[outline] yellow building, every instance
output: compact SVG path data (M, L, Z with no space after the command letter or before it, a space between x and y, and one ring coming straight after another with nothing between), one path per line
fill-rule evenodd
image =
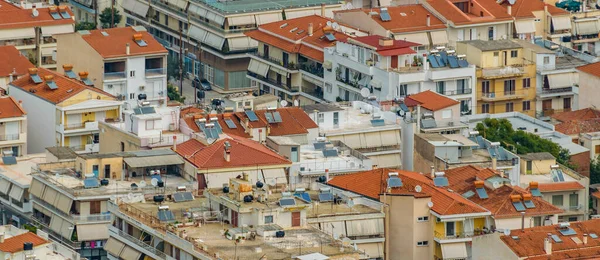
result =
M33 153L43 152L46 147L59 146L67 146L79 153L99 152L99 134L98 121L119 121L121 117L122 101L116 101L115 97L96 88L88 86L82 82L86 81L87 73L82 72L79 79L73 74L61 75L55 72L42 68L38 69L32 68L27 76L20 78L9 85L9 95L18 100L22 100L24 109L30 112L28 116L28 152Z
M536 76L536 67L535 63L524 58L522 46L510 40L503 40L489 41L476 40L457 43L457 53L467 55L468 62L477 66L476 77L477 75L477 83L476 94L478 106L477 113L488 113L521 112L530 116L535 116Z

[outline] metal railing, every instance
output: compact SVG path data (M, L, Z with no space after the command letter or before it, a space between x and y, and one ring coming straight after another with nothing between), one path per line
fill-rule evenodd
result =
M324 71L323 67L319 67L315 64L317 63L300 63L299 65L300 69L311 74L321 78L324 76Z
M489 233L482 230L474 230L476 231L468 232L454 232L454 234L453 235L449 235L443 234L437 231L434 231L434 234L435 238L442 239L462 239L482 235Z
M126 78L126 74L125 71L121 71L123 72L104 72L104 74L103 78L106 80L115 79L119 79Z
M91 214L86 216L78 215L73 214L72 217L75 222L108 222L112 220L112 216L108 211L107 213L95 214Z
M162 259L166 259L166 254L163 252L149 245L122 231L112 226L109 229L109 231L114 233L121 237L135 244L140 247L141 247L150 252L162 258Z
M482 73L483 77L506 77L516 75L524 74L525 72L523 67L518 65L512 65L514 66L509 66L494 68L483 68Z
M145 72L146 76L151 76L166 75L167 71L166 68L155 68L151 69L146 69Z
M20 134L9 134L7 135L0 135L0 141L11 141L18 140L20 136Z
M253 52L249 52L250 55L255 56L259 58L273 63L278 64L278 65L291 70L297 70L298 68L298 66L293 62L288 62L290 61L284 62L284 61L270 56L266 54L262 54L257 51Z
M583 205L581 204L577 204L579 205L572 205L564 206L560 207L564 210L569 211L576 211L581 210L583 209Z
M297 86L290 86L286 85L282 82L278 82L275 80L250 72L248 72L247 75L268 83L275 86L286 90L292 92L297 92L299 91L299 87Z
M462 89L452 90L444 91L441 93L439 94L448 95L455 95L470 94L472 93L472 89L470 88L466 88Z
M571 111L571 109L544 109L546 110L539 111L537 112L537 116L540 117L551 116L558 113L567 112Z
M573 91L573 87L565 87L561 88L542 88L541 94L553 94L558 93L571 92Z

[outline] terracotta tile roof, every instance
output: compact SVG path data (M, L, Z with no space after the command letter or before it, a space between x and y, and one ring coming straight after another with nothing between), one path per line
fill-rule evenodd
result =
M246 133L239 120L234 114L230 113L226 113L224 114L214 114L206 116L207 120L211 118L216 117L224 133L228 135L234 135L246 138L252 137L247 133ZM184 121L189 128L195 132L200 132L200 129L195 122L196 120L202 118L206 117L199 114L195 115L187 116L183 118ZM229 118L236 126L236 128L229 128L226 122L225 123L225 118Z
M32 243L34 247L49 243L48 241L35 234L31 232L27 232L20 235L15 236L5 239L3 243L0 243L0 251L6 253L14 253L18 252L23 251L23 244L27 242Z
M600 118L595 119L579 120L573 120L565 122L560 123L555 126L555 130L564 134L568 135L572 135L581 133L585 133L596 132L600 131Z
M265 43L268 45L274 46L285 51L289 53L297 53L300 47L300 44L295 44L288 41L258 30L249 31L244 33L247 36L257 41Z
M313 33L323 29L327 24L328 21L333 21L333 20L317 15L311 15L287 20L283 20L266 24L260 25L260 31L266 31L284 38L290 40L290 42L295 42L299 40L308 36L308 27L311 22L313 25ZM292 29L297 28L294 30Z
M437 111L444 108L455 105L460 103L458 101L444 96L432 91L428 90L423 92L422 92L408 96L405 100L409 100L414 101L420 103L422 107L427 109L431 111Z
M191 106L183 108L180 111L180 117L182 118L187 116L191 116L204 113L204 110Z
M37 84L33 82L29 74L14 81L9 85L12 87L17 87L51 103L56 104L66 100L87 89L113 98L113 96L97 88L87 86L77 80L70 79L56 72L48 70L43 68L39 68L37 74L42 78L43 82ZM53 90L48 87L43 78L48 75L52 75L54 81L59 88Z
M253 122L249 120L244 112L238 112L234 113L239 120L241 124L247 123L250 128L264 128L268 126L270 129L269 136L281 136L290 135L307 134L309 129L318 128L317 124L310 118L306 112L299 107L286 107L284 108L277 108L276 111L280 113L282 119L282 123L273 123L269 124L265 115L269 110L256 110L254 111L259 120Z
M574 181L570 181L572 182L566 182L544 183L538 183L538 189L542 192L564 191L585 189L585 187L578 182Z
M451 0L427 0L427 3L437 12L448 20L456 25L486 23L512 20L512 17L499 5L487 5L476 0L471 0L473 13L465 13L455 6Z
M0 11L7 11L18 10L22 9L20 7L13 4L10 4L10 2L6 2L6 4L4 4L0 5Z
M600 77L600 62L595 62L597 63L593 63L578 67L577 66L577 70L584 72L597 77Z
M18 76L26 74L28 69L34 67L34 66L29 60L26 56L22 55L20 51L13 46L0 46L0 60L3 62L0 62L0 77L8 77L14 70L16 73L14 79Z
M557 16L570 14L566 10L559 8L549 4L546 4L542 1L515 1L511 9L511 15L517 19L522 18L535 18L533 12L538 11L544 11L544 6L547 6L548 12L552 15ZM494 4L498 5L497 4L497 0L479 0L482 5L486 6ZM500 5L507 13L507 8L510 4L508 0L504 0Z
M429 31L433 30L446 29L446 25L438 18L426 9L421 4L415 4L411 5L406 5L391 7L393 6L387 7L391 20L392 21L382 21L379 15L381 8L365 9L361 10L367 14L371 12L377 13L377 15L372 15L371 18L385 29L395 33L414 32ZM427 15L430 15L430 26L427 26Z
M596 191L592 193L591 192L591 196L596 197L594 198L600 199L600 191Z
M486 186L483 188L487 191L488 199L482 199L476 194L467 199L489 210L495 218L505 218L520 217L521 213L516 210L512 204L511 195L520 195L527 194L529 192L519 187L513 187L505 184L500 187L495 189L491 189ZM501 177L494 174L492 170L479 168L474 166L464 166L451 169L445 171L445 175L448 179L449 183L449 188L459 194L463 194L469 191L475 192L475 180L486 180L493 177ZM563 212L562 210L545 201L539 197L532 197L532 201L536 207L531 209L526 209L526 216L537 216L555 214Z
M300 48L299 53L306 57L307 57L316 61L323 62L324 62L324 54L322 50L318 50L307 46L306 45L302 45Z
M304 43L321 48L321 50L326 47L328 47L335 46L337 41L343 41L349 38L351 36L349 36L344 33L336 31L328 30L324 30L322 27L321 29L314 31L313 35L303 38L302 41ZM331 41L327 40L324 36L326 33L331 33L336 39L337 40L335 41Z
M473 203L456 193L448 191L447 189L434 186L432 180L419 173L385 168L382 168L369 171L336 176L327 183L330 185L356 193L360 194L378 201L380 197L387 190L387 180L390 172L397 172L404 185L399 188L394 188L387 194L396 195L405 195L412 196L419 198L431 197L433 204L432 210L438 214L443 215L468 214L471 213L484 213L488 211ZM422 192L415 192L416 185L421 186Z
M158 54L166 54L168 52L152 35L145 31L137 31L132 27L124 27L120 28L115 28L99 30L92 30L89 35L82 35L81 37L100 55L105 58L121 57L141 55ZM134 34L141 34L142 40L146 42L147 46L143 47L139 46L134 40ZM130 47L130 54L126 55L126 44L128 43ZM108 33L108 36L104 36L102 32Z
M560 227L557 225L530 227L523 230L512 230L509 236L503 235L499 238L521 259L551 260L574 259L597 259L600 254L600 239L593 239L589 236L587 244L577 243L570 238L578 237L581 242L583 239L583 234L600 234L600 219L593 219L588 221L576 222L570 222L570 228L576 232L576 235L564 236L559 231ZM547 255L544 249L544 239L548 238L548 234L557 235L563 242L557 243L551 240L552 246L552 255ZM519 240L512 239L513 236L519 237Z
M225 138L221 139L210 145L205 145L195 139L191 139L177 146L176 152L199 169L217 169L243 167L258 167L270 165L286 165L291 166L291 162L265 146L252 140L236 136L230 136ZM224 157L224 144L227 140L231 146L230 162L227 162Z
M36 17L32 16L32 9L11 8L13 7L4 8L4 7L0 9L0 30L21 28L53 26L56 25L73 24L75 23L74 19L62 19L54 20L50 14L49 8L38 8L39 15ZM69 7L66 7L69 14L73 17L73 14ZM2 3L3 6L10 5L7 3Z
M350 38L347 39L346 42L351 43L355 43L357 42L361 44L370 46L376 48L377 52L383 55L382 52L401 49L405 51L405 54L412 53L417 53L409 47L419 46L420 44L415 43L402 40L393 40L393 45L387 46L382 46L379 44L379 40L386 37L378 35L369 35L371 36L366 36Z
M8 97L4 96L6 97L0 97L0 119L6 118L19 117L20 117L27 114L26 113L23 109L18 103L12 96Z
M559 121L564 122L570 121L573 120L580 120L593 119L600 118L600 111L593 108L585 108L583 109L575 110L567 112L563 112L554 114L551 117Z

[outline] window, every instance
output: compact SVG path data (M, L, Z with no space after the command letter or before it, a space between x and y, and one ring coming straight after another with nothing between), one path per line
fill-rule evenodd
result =
M167 14L164 14L165 25L168 26L169 25L168 21L168 17Z
M146 130L153 130L154 128L154 122L153 120L149 120L147 121L146 122Z
M541 217L534 217L533 220L534 226L541 226L542 224Z
M445 83L444 81L440 81L436 83L436 92L440 94L445 94Z
M516 89L515 84L515 80L513 79L509 80L505 80L504 83L504 95L506 96L511 95L515 95L515 91Z
M563 195L552 195L552 204L555 206L562 206L563 204Z
M494 27L489 27L488 30L488 39L490 40L494 40Z
M449 237L455 236L455 222L445 222L446 226L445 225L446 236Z
M183 22L181 21L179 21L179 29L182 30L183 28Z
M530 88L530 78L524 78L523 81L523 88Z
M518 57L518 51L516 50L512 50L511 53L511 58L515 58Z
M101 212L101 201L90 201L90 214L100 214Z
M135 70L131 70L133 71L130 71L130 76L131 78L135 77Z
M423 217L418 217L417 222L425 222L429 221L429 216L421 216Z
M396 87L395 92L397 93L393 93L396 95L394 96L403 97L407 95L407 84L400 84L400 85Z
M452 117L452 111L451 109L447 109L443 111L442 112L442 118L444 119L448 119Z
M563 109L568 110L572 109L571 108L571 98L564 98L563 101Z
M531 110L530 105L530 101L523 101L523 106L522 110L524 111L528 111Z
M508 112L513 112L514 110L514 104L513 102L509 102L505 104L505 111Z
M318 113L318 122L319 124L324 123L324 113Z
M596 145L595 148L595 152L596 154L600 154L600 145Z
M135 93L130 93L129 98L131 100L135 99Z
M488 104L482 104L481 114L482 113L490 113L489 107L491 106Z
M579 203L578 198L578 194L576 193L574 193L569 195L569 205L572 209L577 208L578 208Z
M544 57L543 56L543 61L544 65L551 63L550 62L550 57L546 57L548 56Z
M498 57L499 56L499 52L495 52L493 53L494 57Z
M428 246L428 241L418 241L417 244L417 246Z
M457 86L457 90L456 94L467 94L466 87L466 79L460 79L456 81Z
M214 83L214 70L212 66L204 64L204 78L211 83L215 84Z
M264 217L264 224L272 224L273 222L273 216L271 215L267 215L265 216Z
M333 115L333 123L335 127L336 125L336 128L339 124L339 112L334 112Z
M329 83L325 83L325 85L327 93L332 93L332 85Z
M490 93L490 81L482 81L482 93L487 94L485 93Z

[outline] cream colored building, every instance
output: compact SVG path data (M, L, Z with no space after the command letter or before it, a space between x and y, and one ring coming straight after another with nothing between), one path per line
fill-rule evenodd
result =
M0 156L22 156L27 155L27 114L20 103L12 97L0 97L0 123Z

